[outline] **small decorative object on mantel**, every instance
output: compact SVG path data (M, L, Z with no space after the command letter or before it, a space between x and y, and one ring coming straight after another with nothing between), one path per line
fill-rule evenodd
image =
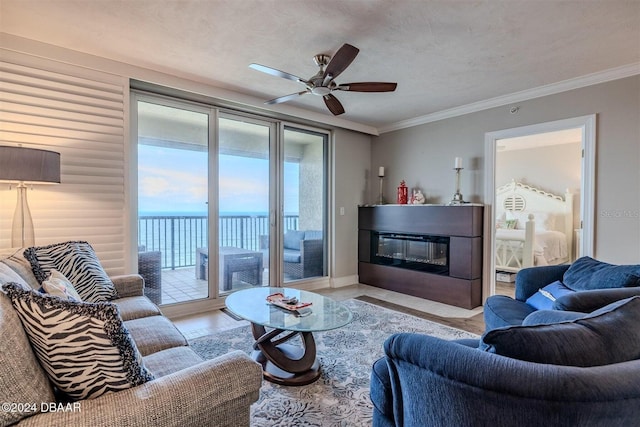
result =
M408 189L406 185L404 180L402 180L399 187L397 189L397 203L400 204L407 204L408 200Z
M462 157L456 157L454 163L454 170L456 171L455 186L456 191L449 205L457 205L464 204L463 197L460 191L460 173L463 168L462 165Z
M414 189L410 201L411 204L425 204L426 200L425 196L424 195L420 189Z
M385 169L382 165L381 167L380 165L378 174L379 180L379 193L378 202L379 206L384 204L383 189L383 181L385 173Z

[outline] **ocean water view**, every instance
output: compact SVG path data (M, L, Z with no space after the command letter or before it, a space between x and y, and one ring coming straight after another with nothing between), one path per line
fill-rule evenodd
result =
M162 252L162 268L174 268L194 266L196 262L196 248L208 247L208 224L206 212L166 212L140 211L138 219L138 240L139 250ZM266 212L220 212L218 220L218 245L235 247L258 251L261 249L261 236L269 236L269 220ZM298 229L298 213L284 215L285 229Z

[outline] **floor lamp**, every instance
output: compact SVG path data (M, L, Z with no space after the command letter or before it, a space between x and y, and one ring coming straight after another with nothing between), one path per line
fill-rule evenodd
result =
M0 181L16 182L18 195L16 208L13 219L11 242L12 247L24 247L33 246L35 242L33 223L27 200L27 185L37 183L60 183L60 153L50 151L8 146L0 146Z

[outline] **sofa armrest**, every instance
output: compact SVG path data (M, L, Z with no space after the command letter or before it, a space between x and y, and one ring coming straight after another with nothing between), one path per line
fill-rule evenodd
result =
M562 265L545 266L526 268L519 271L516 276L515 287L515 299L523 302L541 288L558 280L562 280L564 274L570 265Z
M249 426L249 406L258 399L262 378L262 368L243 352L235 351L219 357L154 380L133 388L104 395L96 399L80 401L80 410L43 413L24 419L20 425L28 426L103 427L121 426L140 427L153 425L172 426L205 425L228 426Z
M144 293L144 281L141 275L135 274L130 274L128 275L122 275L114 276L110 277L116 289L119 298L129 297L136 296L142 296Z
M576 311L576 312L589 313L614 302L627 298L640 295L640 287L629 287L625 288L616 288L600 289L574 292L557 298L553 306L554 310Z

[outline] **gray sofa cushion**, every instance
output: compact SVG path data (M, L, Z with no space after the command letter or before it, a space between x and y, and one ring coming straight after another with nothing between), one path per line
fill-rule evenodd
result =
M146 297L140 296L121 298L111 301L119 307L121 317L124 321L151 316L161 315L161 310Z
M30 287L30 285L15 271L7 264L0 260L0 286L6 283L11 282L18 283L23 286Z
M3 426L11 424L40 411L40 402L49 402L56 401L48 378L36 358L32 350L28 339L17 313L14 309L9 298L2 292L0 292L0 341L2 348L0 355L0 402L29 403L37 403L36 408L28 407L15 408L15 411L0 411L0 425Z
M20 318L21 322L39 361L56 387L71 400L92 399L107 393L127 389L153 379L152 375L145 369L141 356L119 316L117 306L110 303L85 303L64 300L60 298L41 294L35 290L26 291L16 284L8 283L3 286Z
M589 257L581 257L572 264L564 274L562 281L566 287L575 291L611 288L618 288L632 286L640 286L640 265L614 265L599 261Z
M143 358L145 365L157 379L200 363L204 360L189 347L184 346L166 349L149 355Z
M539 363L585 367L612 364L640 358L640 297L634 297L613 303L584 317L572 321L553 324L526 326L515 326L491 330L482 337L480 348L486 351L517 359Z
M173 347L186 346L187 342L183 335L179 331L170 320L162 316L152 316L131 320L124 322L135 342L141 354L144 356Z
M24 249L17 249L6 249L1 251L0 254L1 263L5 264L18 274L22 280L28 284L33 289L38 289L40 285L33 273L32 268L29 262L23 255Z

